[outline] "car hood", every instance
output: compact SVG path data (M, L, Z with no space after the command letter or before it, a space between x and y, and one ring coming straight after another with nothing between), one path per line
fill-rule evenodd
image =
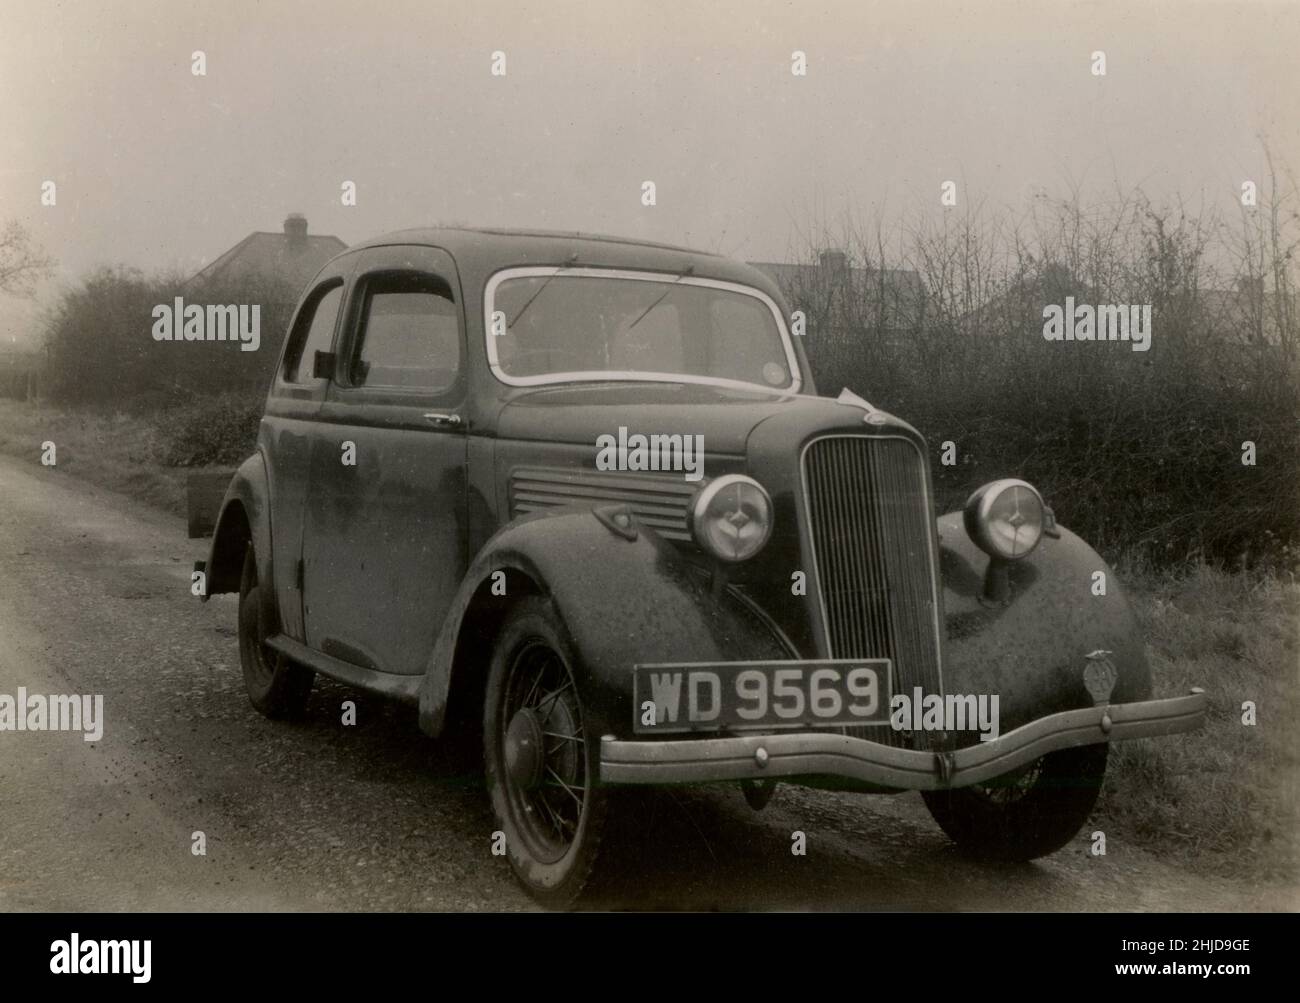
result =
M750 431L765 418L786 408L797 398L793 395L688 384L603 384L599 386L552 387L528 391L512 398L502 409L497 420L497 435L502 438L593 445L600 434L617 434L621 425L631 434L703 434L705 449L712 454L742 454Z
M863 405L804 395L689 384L646 383L548 387L520 392L505 403L496 421L499 438L594 445L598 436L617 433L621 425L631 434L702 434L708 454L744 455L749 438L757 426L775 416L787 416L776 425L797 436L839 428L863 431ZM880 424L913 431L899 419L880 413Z

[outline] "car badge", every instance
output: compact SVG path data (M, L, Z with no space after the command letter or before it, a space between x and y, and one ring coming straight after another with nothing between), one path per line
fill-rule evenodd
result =
M1083 673L1084 684L1095 706L1102 706L1108 703L1118 677L1118 670L1109 657L1114 653L1101 648L1086 655L1087 663Z

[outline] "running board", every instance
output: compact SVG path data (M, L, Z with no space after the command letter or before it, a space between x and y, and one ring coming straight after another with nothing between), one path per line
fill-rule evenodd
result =
M348 685L409 704L417 704L422 675L400 675L364 668L315 650L281 633L265 640L267 646L294 661L306 666L323 675Z

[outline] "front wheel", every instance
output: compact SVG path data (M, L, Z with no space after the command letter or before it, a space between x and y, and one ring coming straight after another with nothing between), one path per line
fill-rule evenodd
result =
M590 885L601 852L609 809L610 792L597 787L598 767L597 740L586 717L575 671L577 659L563 623L550 603L536 596L521 600L506 616L493 651L486 685L483 729L487 783L493 808L513 870L530 895L543 904L557 908L571 907Z
M1024 861L1047 855L1066 845L1086 823L1100 792L1108 756L1109 744L1100 742L1050 753L1008 774L971 787L921 792L926 805L939 826L961 848L981 858L1003 861Z

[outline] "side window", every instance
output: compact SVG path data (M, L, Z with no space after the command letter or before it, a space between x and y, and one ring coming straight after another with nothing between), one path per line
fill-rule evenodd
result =
M421 273L397 273L372 276L366 284L357 339L348 375L353 386L417 389L435 392L448 389L455 383L460 365L461 340L455 303L448 285L434 276Z
M315 351L330 351L343 288L341 281L322 295L318 295L314 304L306 309L296 325L285 377L289 383L305 384L313 381L312 373Z

